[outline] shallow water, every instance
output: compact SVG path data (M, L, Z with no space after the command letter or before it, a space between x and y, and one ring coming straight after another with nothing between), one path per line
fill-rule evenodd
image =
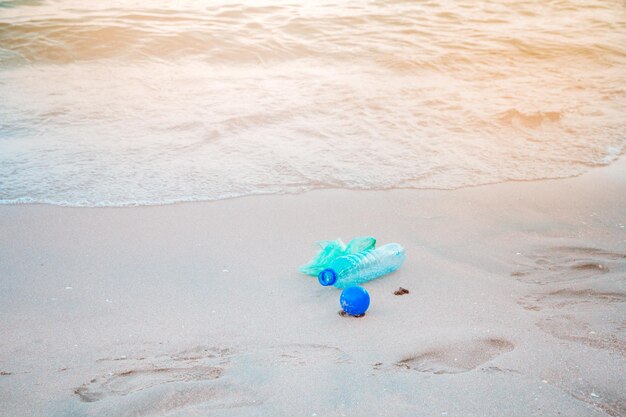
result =
M281 1L213 2L211 6L196 1L118 1L114 3L90 1L0 1L0 203L39 202L73 205L131 205L219 199L258 193L298 192L323 187L370 189L402 187L447 189L510 180L568 177L613 160L626 148L626 6L622 0L436 1L305 2L301 5Z

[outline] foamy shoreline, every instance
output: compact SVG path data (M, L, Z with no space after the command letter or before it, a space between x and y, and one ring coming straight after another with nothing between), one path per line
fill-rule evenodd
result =
M572 179L498 184L451 191L408 190L370 191L321 190L299 195L258 196L213 202L127 208L73 208L38 205L0 206L0 416L270 416L442 416L618 416L626 413L624 305L626 298L626 159L615 163ZM363 319L339 317L338 290L326 288L296 270L313 255L315 240L375 235L381 243L396 241L406 246L408 260L397 273L365 285L372 297L372 306ZM397 297L393 293L401 285L411 293Z
M4 0L0 10L0 201L33 201L75 205L114 205L219 199L252 194L295 193L317 188L390 189L394 188L449 189L505 181L573 176L612 160L626 149L626 50L623 0L529 1L382 2L316 0L296 3L279 0L216 0L211 2L152 0L120 0L110 7L102 2L67 0Z

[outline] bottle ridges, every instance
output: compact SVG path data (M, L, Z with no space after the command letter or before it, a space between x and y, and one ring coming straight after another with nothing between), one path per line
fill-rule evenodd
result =
M348 255L338 258L332 263L330 267L337 275L337 279L334 285L339 288L344 288L351 285L357 285L371 280L387 274L396 270L401 266L405 258L405 253L403 247L397 244L392 243L373 250Z

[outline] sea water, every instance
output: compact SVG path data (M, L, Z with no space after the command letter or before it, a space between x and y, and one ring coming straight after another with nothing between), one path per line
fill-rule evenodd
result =
M40 202L77 206L117 206L220 199L263 193L294 193L321 188L374 189L405 188L449 189L496 182L573 176L618 158L626 146L626 4L621 0L573 0L293 1L91 0L0 0L0 203Z

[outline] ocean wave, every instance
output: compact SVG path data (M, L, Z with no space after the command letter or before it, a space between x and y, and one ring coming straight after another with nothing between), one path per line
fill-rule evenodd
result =
M407 188L450 189L502 181L568 177L613 161L626 145L626 55L624 7L619 1L461 1L457 3L396 1L338 3L315 1L298 4L278 1L200 3L193 1L178 2L125 0L112 5L90 0L0 1L0 203L36 202L80 206L118 206L221 199L261 193L295 193L321 188L374 189Z
M626 54L622 33L624 29L623 8L616 2L606 2L602 6L582 3L573 8L568 2L491 2L480 8L468 1L451 12L445 4L394 1L374 4L357 2L346 8L328 3L259 5L226 3L209 5L182 2L177 10L167 3L152 2L150 9L131 1L107 8L94 2L24 2L31 6L14 7L0 17L0 45L5 52L0 56L0 63L13 64L34 62L61 63L117 58L138 61L149 59L176 59L195 55L214 62L263 62L308 57L323 57L335 59L369 58L382 61L387 67L396 68L443 64L451 65L492 65L495 60L528 59L602 59ZM549 24L540 20L538 14L552 15Z

